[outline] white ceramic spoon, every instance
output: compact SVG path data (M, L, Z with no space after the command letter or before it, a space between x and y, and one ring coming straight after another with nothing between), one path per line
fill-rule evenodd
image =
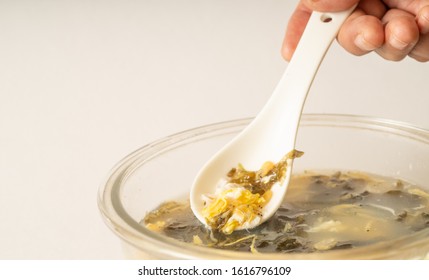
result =
M263 163L267 161L278 162L282 157L295 148L295 140L302 110L307 94L321 62L344 21L355 7L346 11L335 13L325 13L313 12L297 48L286 70L268 102L252 122L237 136L223 148L209 161L201 169L195 180L190 193L190 202L193 213L202 223L207 224L201 212L203 208L203 195L214 194L218 183L232 167L236 167L239 162L248 170L259 170ZM265 221L273 215L282 203L291 176L292 166L292 160L289 160L285 179L282 184L278 183L272 186L272 199L263 207L261 223ZM236 229L244 229L243 226Z

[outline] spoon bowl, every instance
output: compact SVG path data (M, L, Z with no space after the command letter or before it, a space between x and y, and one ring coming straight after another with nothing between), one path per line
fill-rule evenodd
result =
M334 13L325 13L313 12L292 58L285 72L280 80L271 97L261 111L247 127L236 137L212 157L202 168L196 177L191 189L190 198L191 209L195 215L202 223L207 224L206 220L202 214L204 206L204 196L214 193L219 182L231 168L241 164L248 170L258 170L265 161L279 162L288 152L295 150L295 141L301 115L306 97L319 67L326 53L344 21L355 7L345 11ZM283 180L274 184L271 188L272 195L268 202L261 210L261 219L256 223L240 225L236 230L254 227L269 219L276 211L283 201L292 172L293 159L288 159L286 173Z

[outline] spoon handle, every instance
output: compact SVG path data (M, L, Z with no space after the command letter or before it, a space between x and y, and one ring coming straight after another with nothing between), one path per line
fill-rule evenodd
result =
M354 6L348 10L334 13L327 13L313 12L292 58L285 72L279 82L270 99L262 110L256 117L252 125L250 126L262 124L256 130L252 129L252 131L263 130L262 125L270 124L270 128L266 128L271 138L274 132L278 134L273 137L276 137L279 142L274 144L279 147L279 150L271 149L272 154L265 156L274 160L278 160L275 156L283 155L290 151L295 145L296 133L290 133L297 131L301 115L306 97L319 67L326 53L337 34L341 26L354 9ZM267 141L263 137L259 137L260 141ZM272 139L268 142L273 143Z

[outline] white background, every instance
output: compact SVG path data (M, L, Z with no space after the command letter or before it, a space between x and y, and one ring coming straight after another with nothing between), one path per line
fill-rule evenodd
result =
M96 204L97 190L114 164L127 154L149 142L179 131L208 123L253 116L259 111L268 98L287 65L279 55L286 23L297 0L85 0L64 1L44 0L0 0L0 259L122 259L119 241L102 222ZM305 112L358 114L376 116L408 122L429 129L429 64L421 64L408 59L398 63L384 61L375 55L353 57L334 44L321 67L307 101Z

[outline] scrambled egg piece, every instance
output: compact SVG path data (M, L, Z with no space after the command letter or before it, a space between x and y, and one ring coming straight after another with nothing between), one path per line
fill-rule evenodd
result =
M293 159L300 156L304 153L294 149L282 158L279 162L275 164L269 161L265 162L259 170L255 171L247 171L240 163L237 168L232 168L227 175L228 179L220 182L217 188L213 199L206 199L206 206L202 209L202 214L206 220L207 225L213 229L217 229L225 234L231 234L234 230L239 229L252 228L260 224L262 217L262 209L268 202L272 195L271 187L275 184L282 182L284 180L288 163Z
M262 207L268 202L271 192L269 191L265 192L264 195L254 194L249 190L234 184L228 184L229 188L225 188L203 209L202 213L210 227L214 227L225 234L230 234L239 227L251 227L259 224L262 215L261 212Z
M148 228L150 230L157 232L161 232L163 229L165 225L165 221L158 221L154 223L150 223L146 224L146 228Z

